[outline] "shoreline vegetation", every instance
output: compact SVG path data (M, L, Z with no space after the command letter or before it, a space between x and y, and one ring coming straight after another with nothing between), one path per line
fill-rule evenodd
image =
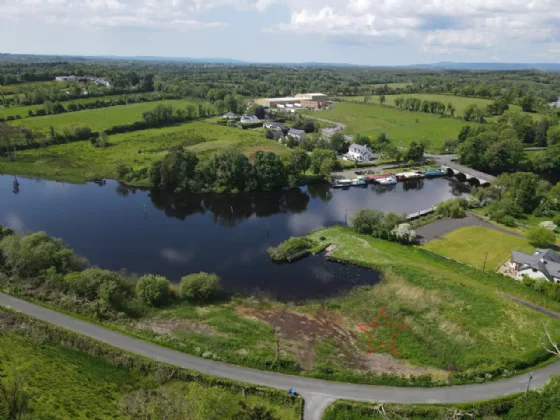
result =
M511 376L525 370L551 361L551 356L539 347L539 326L548 321L547 317L497 296L499 290L559 312L560 304L497 274L480 272L424 253L417 248L358 234L347 228L337 226L312 232L304 241L315 250L330 246L333 258L378 271L383 279L380 285L357 287L343 295L298 305L281 303L264 299L222 296L218 291L219 281L213 274L186 275L178 288L161 276L130 277L97 268L86 268L85 262L60 242L41 233L20 237L2 228L0 286L4 291L101 324L127 334L187 353L214 360L260 369L344 382L406 386L435 386L481 382ZM405 322L411 327L399 335L399 355L395 357L388 354L366 355L367 339L354 328L357 323L370 322L381 306L386 307L391 320ZM380 339L386 338L386 332L381 331ZM445 314L440 320L434 314Z

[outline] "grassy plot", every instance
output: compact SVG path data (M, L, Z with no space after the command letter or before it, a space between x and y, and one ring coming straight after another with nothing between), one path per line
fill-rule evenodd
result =
M52 88L56 86L61 88L66 86L70 83L64 82L60 82L54 80L50 81L34 82L23 83L4 85L0 85L0 94L11 94L18 93L31 92L36 89L47 89Z
M52 125L57 131L61 131L65 128L88 126L94 131L98 131L118 125L130 124L141 120L143 112L152 110L157 104L171 105L175 108L183 108L190 104L194 104L197 102L182 100L163 100L163 101L140 103L88 110L23 119L10 122L13 125L26 127L32 130L47 133Z
M385 307L391 323L407 323L408 328L398 335L398 359L417 365L427 365L450 371L452 379L476 377L480 372L488 372L492 375L503 374L508 370L533 365L547 358L538 345L543 323L547 317L501 298L496 292L501 290L558 310L559 304L527 290L516 282L493 273L484 273L444 259L439 259L424 253L420 250L356 234L349 229L341 227L333 227L315 232L309 236L318 242L338 244L333 257L380 270L385 278L379 286L356 289L347 296L334 299L322 305L344 316L347 327L374 322L381 307ZM341 360L334 349L322 364L341 373ZM379 340L390 340L391 331L379 331ZM357 345L365 351L368 340L363 334ZM555 328L560 326L560 321L552 321Z
M459 261L477 268L482 269L484 264L486 253L488 253L486 269L494 270L500 267L511 254L512 251L520 251L529 253L533 252L535 248L525 239L490 228L479 226L472 226L457 229L447 234L441 239L437 238L427 243L423 247L428 250L449 258Z
M382 133L387 133L395 145L406 147L413 141L418 141L425 139L429 141L429 151L440 151L446 139L455 139L462 126L470 124L463 121L450 118L443 118L435 115L418 112L403 111L392 107L386 107L348 103L340 103L333 106L331 110L318 112L314 111L303 111L314 116L342 123L346 126L345 132L349 134L359 134L371 136L376 136Z
M163 402L167 405L174 403L173 397L188 405L192 419L222 418L230 418L240 410L239 402L244 401L248 406L263 405L271 409L276 417L285 420L297 418L295 407L287 404L275 403L254 395L248 395L244 399L241 393L216 386L204 385L194 382L185 382L178 380L164 383L154 375L147 375L109 364L105 359L49 342L39 342L18 332L4 332L0 337L0 367L8 383L13 375L19 374L24 380L25 391L30 395L30 419L119 419L130 418L130 406L137 402L143 390L150 392L157 392L168 396L169 400Z
M212 124L201 121L196 121L176 126L125 133L109 136L109 146L105 148L96 148L87 141L83 141L51 146L41 149L35 149L18 152L14 160L10 161L7 157L0 158L0 173L27 175L74 182L82 182L97 178L116 178L116 165L121 162L130 167L137 169L150 166L152 162L162 159L170 147L180 145L201 155L229 146L240 148L249 155L259 150L269 150L281 154L291 153L288 149L270 140L256 132ZM153 104L140 104L154 106Z

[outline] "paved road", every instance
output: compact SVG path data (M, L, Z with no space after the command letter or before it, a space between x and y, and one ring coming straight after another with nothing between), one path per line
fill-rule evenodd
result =
M380 386L370 386L326 381L262 371L225 364L192 356L127 336L91 323L0 293L0 305L5 306L60 327L76 332L121 349L159 361L209 374L234 380L286 390L293 387L306 399L305 419L320 420L324 410L330 402L340 398L355 400L400 403L452 403L474 401L499 397L524 391L528 380L528 375L523 375L495 382L480 384L434 388L404 388ZM543 386L551 374L560 374L560 361L533 372L533 379L531 383L534 388Z
M462 227L477 226L482 226L522 238L525 237L521 234L506 229L479 218L471 214L467 214L466 217L458 219L448 218L444 218L424 226L416 230L417 236L417 240L423 243L428 242L436 238Z

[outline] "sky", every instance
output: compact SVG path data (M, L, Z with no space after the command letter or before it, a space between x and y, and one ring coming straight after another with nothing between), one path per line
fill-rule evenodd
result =
M215 57L230 58L254 62L321 62L372 65L399 65L429 63L444 61L469 62L560 62L560 0L0 0L0 53L89 55L150 56L207 58Z

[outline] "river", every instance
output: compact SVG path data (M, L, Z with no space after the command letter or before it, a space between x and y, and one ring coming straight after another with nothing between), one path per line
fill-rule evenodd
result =
M328 262L320 255L306 258L295 263L278 265L269 261L266 249L294 235L302 235L316 228L349 221L357 210L367 208L408 213L431 207L441 201L467 193L462 185L446 179L425 180L409 184L400 183L391 188L371 186L346 190L334 190L325 184L290 190L233 195L205 194L188 194L173 196L162 192L129 188L110 180L102 186L92 183L78 185L50 181L19 178L19 186L14 186L14 176L0 176L0 223L22 233L41 231L60 238L92 264L111 270L125 269L129 272L161 274L177 282L183 275L200 271L215 272L221 276L225 291L242 294L258 292L279 300L295 300L325 297L360 284L370 284L378 281L377 274L368 270Z

